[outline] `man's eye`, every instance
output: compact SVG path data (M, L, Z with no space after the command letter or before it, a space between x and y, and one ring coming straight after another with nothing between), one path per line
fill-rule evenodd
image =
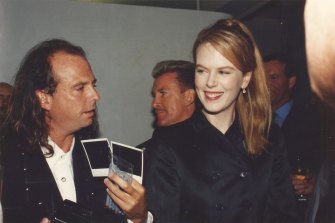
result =
M78 87L74 90L81 91L84 89L84 86L80 86Z

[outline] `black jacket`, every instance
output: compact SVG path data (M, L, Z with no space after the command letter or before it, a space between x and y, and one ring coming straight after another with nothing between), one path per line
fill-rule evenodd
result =
M307 213L305 223L335 223L335 158L335 154L331 154L331 155L323 164L320 170L315 187L314 188L313 195L311 199L307 208Z
M325 150L323 147L321 137L322 132L320 115L319 110L316 106L309 105L299 106L294 103L292 108L285 120L281 129L283 134L286 141L289 164L293 169L296 164L298 155L301 160L303 165L307 167L316 174L318 172L324 157Z
M14 140L8 140L4 139L5 144L0 145L4 146L2 155L4 172L2 198L4 223L14 222L37 223L44 217L52 217L62 201L62 198L56 184L51 171L40 149L30 152L25 148L20 147ZM83 206L93 210L93 216L94 222L111 222L111 220L117 220L114 222L127 222L122 216L115 216L103 208L106 200L106 190L103 182L103 178L93 178L85 155L80 142L76 140L73 152L73 163L74 179L76 188L77 202Z
M271 131L270 142L266 152L261 155L252 157L247 154L244 143L244 139L237 120L224 135L210 124L201 113L195 113L192 118L173 126L157 129L153 137L152 147L148 153L145 181L147 191L149 208L157 222L193 222L258 223L267 222L271 223L280 222L298 222L296 215L295 200L291 184L288 177L288 167L284 145L280 137L278 128Z

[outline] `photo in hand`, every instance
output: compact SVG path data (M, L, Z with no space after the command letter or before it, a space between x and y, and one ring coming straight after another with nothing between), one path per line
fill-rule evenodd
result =
M113 154L129 162L133 165L133 178L137 180L140 183L142 183L143 177L143 171L144 161L143 150L141 149L114 141L109 142L107 138L99 138L97 139L81 140L82 144L90 166L92 173L93 177L107 177L108 175L110 165Z

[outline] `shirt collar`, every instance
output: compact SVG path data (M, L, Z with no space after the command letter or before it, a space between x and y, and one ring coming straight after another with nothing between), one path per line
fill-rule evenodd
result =
M292 108L293 104L293 100L292 100L288 101L288 102L284 104L275 111L276 112L276 116L277 115L283 120L285 120L289 113Z
M53 156L46 156L46 159L48 163L51 168L56 164L59 159L63 158L72 161L72 154L74 146L75 138L73 138L70 149L69 151L65 153L51 138L52 137L48 137L48 144L52 146L54 150L54 152ZM44 155L47 154L48 150L44 147L41 147L42 151Z
M201 133L200 132L205 130L206 129L212 129L208 131L213 131L217 133L215 134L222 135L226 135L224 136L233 142L233 144L237 144L244 139L241 128L239 122L238 116L236 115L234 120L232 124L228 129L225 134L223 134L217 129L207 120L205 116L201 111L198 111L194 113L193 118L193 127L197 133Z

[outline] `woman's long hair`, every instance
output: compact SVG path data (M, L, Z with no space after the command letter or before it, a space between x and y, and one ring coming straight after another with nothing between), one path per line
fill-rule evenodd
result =
M199 46L206 43L210 43L213 47L225 57L229 59L237 68L241 70L244 76L248 72L252 72L251 78L245 94L240 93L237 100L236 108L239 119L245 138L246 147L249 154L260 154L265 150L268 143L268 136L272 117L269 91L266 82L266 78L263 66L262 58L251 33L245 25L238 21L233 19L221 19L214 24L202 30L198 35L193 47L193 58L196 63L196 53Z

